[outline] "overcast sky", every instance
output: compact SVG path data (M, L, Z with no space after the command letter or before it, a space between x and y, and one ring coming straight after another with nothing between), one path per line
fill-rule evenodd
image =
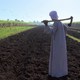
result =
M74 17L74 21L80 21L80 0L0 0L0 19L6 19L4 20L8 19L12 20L17 19L27 21L35 21L33 20L38 21L40 21L44 19L50 19L49 14L50 11L55 10L58 12L59 18L66 18L72 16Z

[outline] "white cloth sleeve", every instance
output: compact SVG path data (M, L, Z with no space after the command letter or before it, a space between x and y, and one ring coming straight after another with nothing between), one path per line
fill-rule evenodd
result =
M58 30L59 22L54 22L53 27L53 31L54 37L55 35Z
M53 26L53 30L52 31L54 35L58 29L58 26Z
M66 34L67 32L67 30L68 26L64 24L63 24L65 32Z

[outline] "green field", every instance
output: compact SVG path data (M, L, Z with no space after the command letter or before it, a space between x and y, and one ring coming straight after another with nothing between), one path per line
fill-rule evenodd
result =
M15 34L22 32L26 30L28 30L34 27L29 26L25 27L27 26L22 27L18 26L16 27L1 27L0 30L0 39L2 39Z

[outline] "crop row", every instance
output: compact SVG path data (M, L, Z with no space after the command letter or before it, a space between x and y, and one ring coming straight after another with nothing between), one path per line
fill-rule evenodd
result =
M68 33L69 34L79 39L80 39L80 30L76 29L70 29L67 31Z

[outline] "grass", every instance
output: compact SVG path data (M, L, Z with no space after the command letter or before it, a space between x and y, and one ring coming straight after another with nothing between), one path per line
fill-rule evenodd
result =
M68 34L67 35L68 37L78 42L80 42L80 39L77 38Z
M34 27L29 26L25 27L16 26L18 27L4 27L0 28L0 39L7 38L5 37L11 36L18 33L22 32L26 30L28 30Z

